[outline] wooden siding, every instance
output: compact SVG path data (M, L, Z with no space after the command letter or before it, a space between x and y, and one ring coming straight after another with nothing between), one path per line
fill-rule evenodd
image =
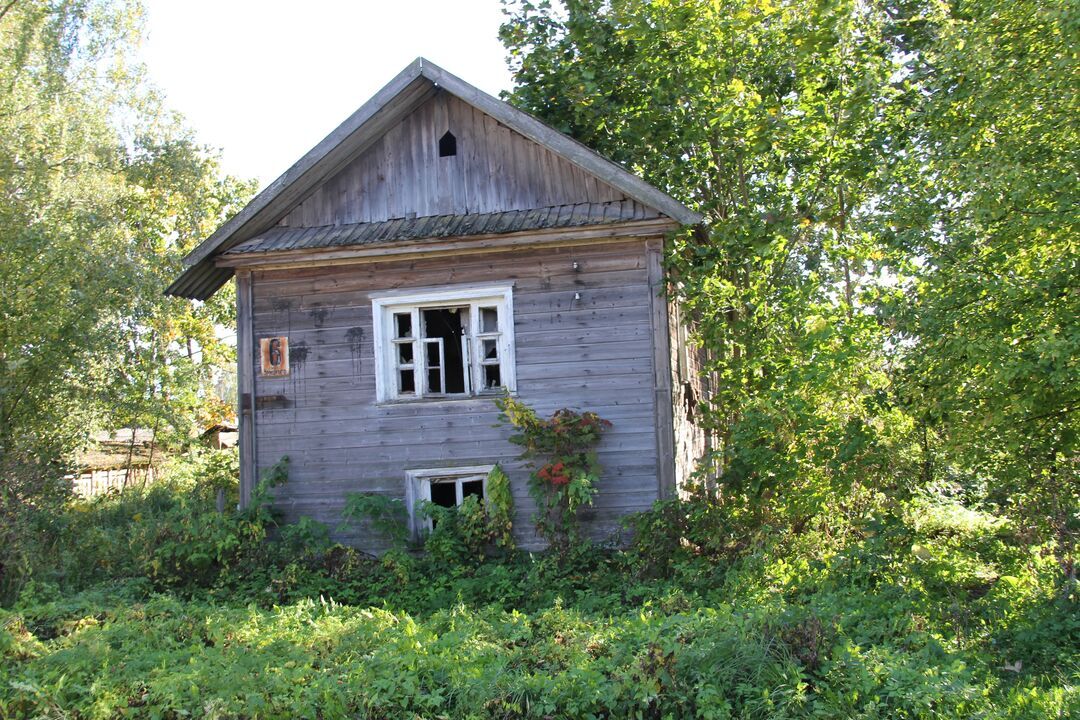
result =
M251 445L259 468L267 468L286 454L291 458L290 481L277 491L277 504L290 521L306 514L336 529L346 493L365 490L404 497L406 469L501 463L512 479L520 540L527 546L536 544L530 520L533 509L526 487L528 469L517 457L520 449L507 441L511 429L497 424L498 412L490 398L376 405L370 292L386 289L513 281L518 396L546 416L561 406L592 410L615 423L598 450L605 471L595 506L584 515L593 535L601 538L616 530L622 514L647 509L658 496L656 373L653 340L655 312L645 240L624 243L562 247L499 254L252 272L254 338L282 335L289 337L291 375L286 378L257 377L254 342L244 343L247 366L241 374L254 382L255 424ZM374 541L355 527L338 538L377 550Z
M343 169L312 192L280 221L280 225L291 227L312 227L384 221L397 218L490 213L586 203L603 203L627 200L625 194L538 144L513 131L472 106L441 90L383 135ZM457 155L439 158L438 140L449 130L457 138Z

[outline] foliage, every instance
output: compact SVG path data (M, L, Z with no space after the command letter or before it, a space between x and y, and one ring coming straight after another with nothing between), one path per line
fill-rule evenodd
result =
M33 533L20 537L18 548L33 560L5 600L9 601L27 581L51 583L68 593L111 578L143 577L158 587L188 591L218 583L264 553L263 544L277 524L270 502L270 489L284 480L288 465L285 459L266 472L245 509L217 512L217 492L224 489L227 498L237 496L237 450L203 450L166 465L162 479L144 488L133 488L87 500L75 498L47 518L39 514ZM300 525L282 531L281 550L297 556L300 547L312 547L318 530Z
M701 423L716 435L715 450L704 466L716 472L723 503L758 513L758 523L799 524L845 494L871 471L878 483L906 467L912 452L909 421L891 409L885 351L887 333L873 316L881 245L866 218L879 174L905 111L902 90L891 80L900 63L888 37L888 15L875 4L745 0L664 2L583 0L556 4L513 3L502 31L517 85L510 99L623 163L705 214L705 226L674 238L668 275L708 359L706 371L714 379Z
M679 529L661 527L689 513L702 537L724 519L699 501L638 518L637 525L654 527L653 538L676 538L663 571L641 576L638 551L604 551L588 544L559 555L513 555L479 564L390 552L382 561L333 548L320 558L286 560L269 547L249 563L247 572L184 600L137 579L110 582L78 594L65 594L47 583L29 585L16 608L0 612L0 714L17 719L48 712L93 717L215 714L225 716L673 717L966 717L1019 718L1068 717L1080 710L1080 610L1077 584L1062 586L1052 551L1019 543L1009 523L983 509L966 507L946 493L920 496L887 513L862 518L829 539L815 531L737 554L680 554Z
M995 503L1045 538L1054 537L1067 567L1080 523L1080 482L1076 472L1078 323L1076 216L1077 11L1075 3L991 0L904 3L730 0L509 2L502 32L517 86L509 99L634 170L704 214L706 225L673 238L668 268L672 289L693 325L711 385L697 421L712 434L713 454L702 463L705 486L735 518L750 513L756 526L801 528L866 486L901 495L917 485L951 481L975 497Z
M509 477L497 463L489 473L486 482L486 490L485 505L493 543L498 547L506 551L515 551L516 545L513 535L513 524L514 506Z
M751 542L753 529L732 521L731 515L700 493L690 497L657 501L649 512L632 514L623 519L623 523L630 531L631 542L626 557L628 564L639 575L646 578L670 576L675 568L691 566L699 561L714 562L735 557L747 549Z
M592 412L581 413L566 408L558 410L547 420L540 419L534 410L509 394L496 401L503 419L519 431L508 439L524 448L523 457L543 457L545 462L530 475L529 492L538 506L534 521L539 532L553 547L563 549L578 539L577 514L582 506L591 505L601 470L594 448L599 442L603 433L612 424Z
M364 523L392 547L404 547L409 539L407 519L407 510L404 503L400 498L374 493L349 493L346 497L346 502L341 514L343 521L352 521Z
M430 520L433 528L423 537L423 548L436 564L451 564L476 563L485 559L485 549L493 539L493 534L484 505L476 496L467 496L459 506L446 507L422 500L417 510L418 517L423 521Z
M926 427L928 458L935 475L961 484L1002 507L1041 535L1055 537L1067 557L1080 532L1080 477L1075 460L1080 429L1080 324L1080 297L1075 290L1080 263L1077 156L1080 134L1075 118L1080 107L1076 78L1080 29L1076 3L984 0L927 6L921 33L905 33L904 40L920 49L911 71L918 72L925 105L908 154L894 162L895 186L887 197L889 232L908 282L886 311L903 338L901 393L911 412Z
M200 146L148 86L135 55L142 19L138 4L124 0L19 0L0 7L0 285L0 547L0 595L17 584L29 561L21 552L20 538L38 532L65 499L67 463L94 429L154 428L158 440L182 445L194 430L231 412L226 387L234 350L219 339L217 329L231 321L229 292L199 306L161 293L181 266L180 258L227 217L254 188L222 175L216 159Z

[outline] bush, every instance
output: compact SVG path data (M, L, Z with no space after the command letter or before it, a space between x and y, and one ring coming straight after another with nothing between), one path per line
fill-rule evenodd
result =
M431 507L436 522L423 554L395 548L378 558L328 542L328 529L309 520L278 528L260 492L246 512L221 515L213 511L212 492L172 484L74 506L58 522L80 538L100 530L100 542L81 575L65 555L63 570L34 578L11 610L0 612L0 717L42 714L181 716L534 717L1065 717L1080 711L1080 612L1075 581L1061 568L1052 545L1030 545L990 508L965 505L947 493L924 495L810 522L799 532L762 531L745 538L743 515L698 497L666 502L628 521L634 543L624 550L578 542L551 554L494 553L492 512L474 501L460 508ZM107 581L75 594L94 580Z

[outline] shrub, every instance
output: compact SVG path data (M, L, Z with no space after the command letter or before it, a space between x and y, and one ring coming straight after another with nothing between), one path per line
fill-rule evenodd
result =
M611 427L611 423L592 412L581 413L565 408L555 412L549 420L540 419L534 410L509 394L496 401L504 419L519 430L508 439L524 448L523 457L539 457L543 460L530 476L529 491L538 508L534 520L538 531L553 548L563 550L579 538L577 515L581 507L592 504L601 470L595 449L605 431Z
M409 539L407 520L407 510L403 501L399 498L377 493L349 493L346 497L346 502L341 514L344 523L341 529L345 529L348 522L356 522L364 525L392 547L404 547Z
M513 535L513 517L514 507L509 478L500 466L496 464L489 473L487 480L485 505L492 542L498 547L506 551L513 551L516 546Z

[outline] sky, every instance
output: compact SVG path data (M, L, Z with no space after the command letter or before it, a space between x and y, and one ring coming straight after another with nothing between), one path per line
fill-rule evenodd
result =
M225 171L238 177L258 179L261 188L269 184L419 55L491 94L510 88L511 80L497 32L503 18L499 0L308 0L304 2L273 0L147 0L146 36L141 53L152 82L165 94L168 107L183 114L201 142L220 150Z

